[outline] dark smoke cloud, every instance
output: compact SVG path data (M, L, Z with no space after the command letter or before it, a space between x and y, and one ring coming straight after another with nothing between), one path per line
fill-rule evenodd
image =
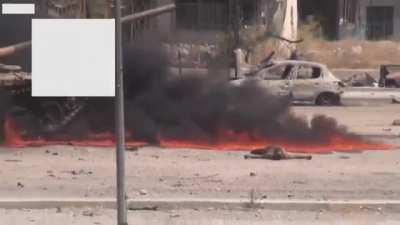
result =
M212 144L217 142L224 137L221 133L229 131L239 134L245 133L254 138L277 138L300 142L323 142L333 135L349 135L344 128L340 127L334 119L323 116L317 116L310 121L294 116L290 111L290 99L271 96L264 88L259 87L256 83L247 83L241 86L233 86L227 80L226 74L214 70L205 76L193 75L176 76L169 73L168 66L168 58L159 41L146 39L146 41L137 41L131 46L125 46L124 59L124 67L126 126L132 139L144 141L157 144L161 137L167 139L201 141ZM90 133L114 130L114 107L112 98L90 98L83 112L60 134L49 134L48 138L61 137L70 137L81 138Z
M124 57L125 72L127 128L133 131L135 138L157 143L158 137L186 140L206 141L211 143L216 142L221 131L228 130L237 133L246 133L253 137L274 138L283 138L291 140L311 142L318 141L326 141L332 134L341 134L348 135L344 128L338 126L334 119L323 116L318 116L312 119L310 123L304 119L298 118L290 113L290 100L285 98L273 97L255 83L248 83L239 87L231 85L227 80L226 76L215 71L204 77L190 75L175 77L167 71L168 59L161 46L157 41L147 41L139 41L136 45L127 47Z

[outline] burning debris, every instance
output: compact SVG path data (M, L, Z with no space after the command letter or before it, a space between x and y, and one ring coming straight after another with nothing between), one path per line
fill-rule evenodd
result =
M313 156L309 155L297 155L289 154L283 147L277 146L267 146L267 147L259 149L252 150L249 154L244 155L245 160L246 159L261 159L280 160L301 159L311 160Z
M126 122L128 145L133 146L150 144L168 147L184 147L231 150L251 150L270 145L279 145L291 151L302 152L352 151L359 149L387 149L386 145L369 143L348 132L333 119L325 116L316 116L310 121L294 116L290 110L290 98L272 96L268 91L251 82L245 85L233 86L226 79L225 74L212 71L207 75L202 77L189 75L182 77L169 76L168 67L168 59L164 52L160 52L161 44L154 41L148 41L125 47L124 63L125 67ZM107 146L114 146L114 123L113 100L109 98L83 99L76 98L73 102L81 102L79 111L72 116L51 118L47 121L56 121L57 129L45 129L49 132L30 128L38 117L25 109L23 117L8 113L5 123L5 132L6 144L20 147L28 145L61 144ZM71 102L68 98L61 102ZM39 124L45 122L40 119Z

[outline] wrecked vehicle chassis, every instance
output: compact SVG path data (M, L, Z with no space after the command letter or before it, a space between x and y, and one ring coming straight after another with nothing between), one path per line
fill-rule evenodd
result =
M0 102L1 106L0 113L0 139L2 139L4 130L4 123L7 118L12 118L17 124L21 122L21 134L31 135L38 134L56 133L69 124L79 112L83 109L85 102L83 99L69 98L54 98L32 97L31 94L31 76L29 73L23 72L19 66L12 66L0 64Z
M319 105L340 105L344 85L341 80L335 77L325 65L318 63L305 61L291 60L283 60L281 61L273 61L262 68L247 71L242 78L236 79L231 81L232 84L237 86L249 82L255 82L273 95L280 96L288 96L295 102L310 102Z

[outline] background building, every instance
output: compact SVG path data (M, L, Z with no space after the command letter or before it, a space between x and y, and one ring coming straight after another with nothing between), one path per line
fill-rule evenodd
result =
M324 35L331 39L337 39L354 38L362 40L373 40L399 38L400 36L400 1L396 0L298 0L300 17L303 22L307 22L307 17L312 16L321 24Z

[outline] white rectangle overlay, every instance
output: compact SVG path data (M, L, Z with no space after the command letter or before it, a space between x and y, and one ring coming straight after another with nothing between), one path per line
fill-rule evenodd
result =
M115 19L32 19L32 96L37 97L115 97Z
M16 4L10 3L3 3L2 6L2 14L35 14L35 4L24 4L20 3Z

